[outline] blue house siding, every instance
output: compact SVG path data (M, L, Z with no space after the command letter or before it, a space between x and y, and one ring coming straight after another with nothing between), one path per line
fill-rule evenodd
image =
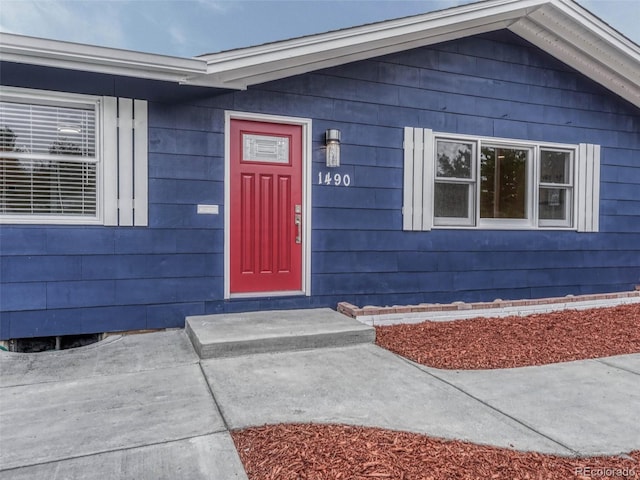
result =
M640 111L512 34L500 32L427 47L268 83L245 91L225 92L103 75L21 66L3 70L3 83L18 86L149 99L149 227L1 226L0 233L2 280L0 291L0 339L182 326L186 315L242 310L333 306L340 301L381 305L523 298L628 290L640 281ZM602 145L600 232L450 230L402 231L403 127L426 127L443 132L564 143L588 142ZM311 118L313 123L311 296L223 301L224 229L224 113L226 109ZM350 175L350 187L318 185L317 177L324 168L323 133L328 127L342 130L342 166L331 172ZM196 204L220 204L220 215L197 215Z
M289 115L313 116L315 133L330 127L342 130L343 166L338 171L351 175L351 188L313 186L313 294L330 296L337 294L360 305L531 297L627 290L640 281L639 221L639 187L640 119L638 110L532 46L505 32L405 52L266 84L248 94L235 93L235 109ZM477 231L434 230L430 232L401 232L402 180L402 127L419 126L444 132L565 143L597 143L602 145L601 226L598 234L555 231ZM321 151L314 159L316 172L324 167Z

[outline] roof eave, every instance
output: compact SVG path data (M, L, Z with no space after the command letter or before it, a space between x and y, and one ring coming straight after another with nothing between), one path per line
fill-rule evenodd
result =
M206 73L206 63L201 60L146 53L37 38L0 32L0 59L4 61L77 70L175 82L182 82L186 79L195 75L201 75Z
M336 66L424 46L430 45L509 27L513 21L505 20L491 24L473 27L464 27L459 30L443 32L430 32L420 35L397 38L393 43L379 44L374 41L362 44L357 48L347 50L337 47L320 50L297 55L293 57L275 58L268 63L268 68L262 63L244 65L242 68L224 67L217 65L209 65L207 75L200 75L187 79L185 83L196 85L223 86L230 88L244 89L249 86L280 79L321 69Z
M207 74L189 77L185 83L242 89L254 85L316 70L486 32L506 28L510 30L634 104L640 108L640 47L571 0L493 0L411 17L253 47L199 57L207 61Z
M229 89L244 89L250 86L330 67L501 29L507 28L640 108L640 47L571 0L487 0L445 10L372 24L193 58L183 58L49 40L4 33L0 33L0 59L7 61L175 82L183 84Z
M549 0L493 0L424 14L305 37L197 57L207 61L207 75L229 87L236 85L246 86L338 65L455 39L505 28L545 4ZM189 79L187 83L203 81L196 76Z
M549 4L514 23L509 27L511 31L610 90L624 98L636 106L640 108L640 47L615 31L588 12L573 3L562 0L553 0Z

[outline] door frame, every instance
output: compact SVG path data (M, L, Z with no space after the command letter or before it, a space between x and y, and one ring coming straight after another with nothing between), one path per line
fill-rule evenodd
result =
M243 298L255 298L279 296L304 295L311 296L311 181L312 161L312 120L307 118L294 117L225 110L224 139L224 256L224 299ZM230 125L232 120L245 120L269 123L301 126L302 132L302 188L303 210L302 233L302 290L296 291L254 292L231 294L230 289L230 229L231 219L230 204L231 192L230 165L231 161L230 154Z

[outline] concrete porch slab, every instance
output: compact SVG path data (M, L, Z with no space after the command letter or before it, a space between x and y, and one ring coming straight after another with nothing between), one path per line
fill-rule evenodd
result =
M193 343L195 349L201 358L227 357L251 354L291 351L328 347L338 347L364 343L372 343L375 339L375 329L327 308L311 309L222 314L186 317L186 331Z

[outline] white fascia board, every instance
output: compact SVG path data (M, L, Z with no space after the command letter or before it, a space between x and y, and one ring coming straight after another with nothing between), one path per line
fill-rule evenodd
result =
M207 61L207 75L191 77L184 83L244 89L248 86L329 67L500 29L507 28L636 105L640 100L640 47L571 0L495 0L472 4L436 12L269 44L199 57Z
M513 23L550 0L496 0L491 2L482 2L457 8L358 27L254 47L198 57L207 61L209 74L221 81L230 81L245 79L244 84L250 85L260 82L251 80L251 71L286 71L286 63L302 74L328 65L323 63L319 68L314 62L305 59L329 54L335 57L340 57L341 61L332 64L335 65L395 52L407 49L407 42L412 42L412 48L421 45L417 39L424 39L423 45L432 44L427 39L452 32L458 32L457 38L468 35L464 30L486 31ZM307 69L299 69L300 65L307 65Z
M4 61L103 73L179 82L192 75L206 73L206 62L199 59L192 59L153 54L52 40L5 33L0 33L0 59Z
M507 28L640 107L640 47L613 29L571 0L490 0L435 12L246 48L206 55L190 59L0 33L0 59L7 61L175 82L212 87L244 89L248 86L329 67L500 29Z
M268 70L262 65L255 65L241 69L211 74L207 77L202 77L188 81L189 84L200 85L222 85L228 88L235 88L244 89L248 86L288 77L321 69L394 53L420 47L444 42L509 27L513 21L503 21L476 27L463 27L459 30L452 31L450 30L444 33L430 32L428 36L405 37L397 43L389 44L373 42L369 43L366 48L355 52L348 52L340 50L326 50L299 58L294 62L284 59L270 64Z
M316 46L321 49L335 41L343 41L349 44L362 43L377 38L386 38L401 35L410 31L422 31L448 24L452 25L469 19L476 20L500 13L505 14L511 18L519 18L529 9L538 8L551 0L495 0L476 3L454 8L359 26L260 45L198 56L197 58L205 60L210 64L218 63L254 57L262 58L266 55L282 52L289 53L299 48Z

